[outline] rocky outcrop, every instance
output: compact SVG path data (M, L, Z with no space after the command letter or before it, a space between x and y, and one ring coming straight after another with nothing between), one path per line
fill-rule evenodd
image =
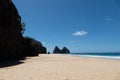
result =
M61 51L63 53L70 53L70 50L68 48L64 47L63 48Z
M59 46L55 46L54 50L53 51L54 54L61 53L61 54L65 54L68 53L66 54L70 53L70 50L68 48L64 47L63 48L62 50L57 47Z
M37 56L39 52L40 53L47 53L47 52L46 48L42 45L42 43L34 39L29 37L25 37L24 40L25 38L26 44L27 46L25 47L30 48L26 50L29 50L27 52L29 56L33 56L31 54L32 51L34 53L32 54Z
M41 46L37 47L36 48L36 43L32 44L32 41L28 40L30 39L25 39L22 35L23 27L21 21L21 17L20 17L18 12L15 6L12 2L12 0L0 0L0 57L1 61L3 59L12 59L23 56L31 56L29 55L35 56L39 54L38 52L41 51L39 52L43 52L47 49L40 44L38 44L42 46L40 47ZM42 50L39 50L40 49Z
M61 50L57 47L59 46L55 46L54 51L53 49L53 53L61 53Z

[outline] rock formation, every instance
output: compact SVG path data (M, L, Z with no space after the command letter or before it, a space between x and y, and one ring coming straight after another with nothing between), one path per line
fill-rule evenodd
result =
M23 49L24 40L21 33L22 29L21 24L21 17L19 15L17 10L15 6L12 2L11 0L0 0L0 57L8 57L12 56L10 57L18 56L22 55Z
M30 48L28 49L30 52L27 52L29 56L29 53L33 52L34 56L36 52L36 57L38 54L39 53L47 53L47 52L46 48L42 45L42 43L34 39L29 37L26 37L24 38L26 42L27 48ZM30 55L31 55L32 54L30 54Z
M70 53L70 50L68 48L64 47L63 48L61 51L63 53Z
M53 49L53 53L61 53L61 50L57 47L59 46L55 46L54 51Z
M58 53L65 54L66 53L70 53L70 50L68 48L64 47L63 48L61 51L58 47L59 46L55 46L55 49L54 47L53 53L57 54Z
M8 58L12 59L11 58L13 59L17 57L23 56L38 55L37 48L33 48L33 46L29 45L32 43L28 41L30 40L23 39L25 38L22 35L22 30L23 30L21 22L21 17L20 17L18 12L15 6L12 2L12 0L0 0L0 59L6 59L4 58L10 59ZM42 48L40 52L44 52L45 51L45 47L40 46L42 47L40 48Z

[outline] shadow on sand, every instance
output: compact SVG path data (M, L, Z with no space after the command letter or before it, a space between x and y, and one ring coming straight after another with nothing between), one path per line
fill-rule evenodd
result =
M1 62L0 64L0 68L10 67L13 66L20 64L24 63L23 62L16 60L14 61L9 61Z
M13 66L18 65L24 63L24 62L20 60L25 60L25 58L20 59L12 60L0 61L0 68L4 68Z

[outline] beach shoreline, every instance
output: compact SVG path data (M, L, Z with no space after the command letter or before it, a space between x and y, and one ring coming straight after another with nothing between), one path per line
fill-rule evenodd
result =
M63 55L67 55L71 56L78 57L91 58L103 59L107 59L112 60L110 59L115 60L120 60L120 56L107 56L95 55L82 55L78 54L80 55L72 54L60 54Z
M109 59L97 58L83 57L79 57L67 55L53 54L41 54L37 57L27 57L26 60L22 60L20 61L24 63L18 65L6 67L0 68L0 80L2 79L3 80L120 80L120 62L119 60Z

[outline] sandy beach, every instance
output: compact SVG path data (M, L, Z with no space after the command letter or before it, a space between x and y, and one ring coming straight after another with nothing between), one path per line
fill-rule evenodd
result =
M47 54L43 54L38 57L29 57L25 60L20 60L21 64L16 65L12 66L1 67L0 70L0 80L120 80L120 60L103 59L95 58L94 58L76 57L67 55Z

